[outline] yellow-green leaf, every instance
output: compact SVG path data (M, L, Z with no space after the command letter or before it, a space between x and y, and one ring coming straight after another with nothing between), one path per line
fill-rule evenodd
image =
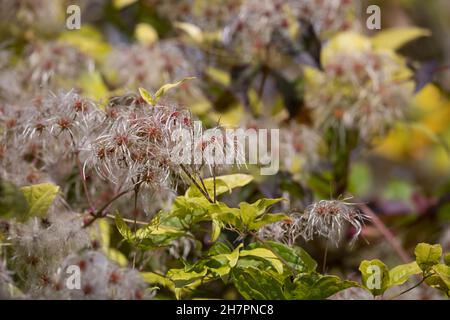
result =
M220 176L216 177L216 194L217 196L229 191L231 194L231 190L238 187L242 187L250 183L254 178L250 175L244 174L233 174L229 175ZM196 186L191 186L186 192L185 196L191 198L198 197L202 197L201 193ZM214 187L214 182L213 178L204 179L204 183L209 194L212 196Z
M120 9L135 3L139 0L113 0L113 4L115 8Z
M59 191L59 187L53 184L49 183L44 183L20 188L24 195L29 207L28 216L38 216L42 217L46 215L48 211Z
M157 91L154 96L155 103L157 103L162 96L169 90L178 86L187 81L195 79L195 77L186 77L181 80L174 83L169 83L164 85L160 88Z
M136 26L135 31L135 36L139 43L143 44L144 45L150 45L154 43L158 40L158 35L155 29L150 25L146 23L140 23Z
M389 273L389 287L394 286L401 285L408 281L410 277L414 275L420 274L423 272L422 271L416 262L410 262L412 263L397 266L390 270Z
M400 48L409 42L421 37L426 36L430 36L431 32L426 29L415 27L401 27L397 28L393 28L384 30L378 33L373 37L371 39L373 46L378 49L385 49L396 50Z
M180 29L187 33L196 43L202 43L204 39L203 33L201 29L197 26L193 24L184 22L175 22L175 27Z
M116 226L119 232L123 237L125 239L129 241L133 239L134 236L133 233L126 223L120 215L119 213L116 213L115 218Z
M83 25L82 29L76 30L71 30L61 33L59 39L63 42L67 43L77 48L82 52L89 56L94 58L97 62L101 63L104 59L111 49L110 45L104 40L100 32L92 26L88 25Z
M268 261L274 268L279 274L283 273L283 264L273 252L267 249L263 248L257 248L255 249L247 250L243 250L240 252L240 256L243 257L248 256L252 256L260 258Z
M362 261L359 267L361 274L362 286L367 289L375 296L382 295L389 286L390 282L390 277L388 269L386 265L382 261L375 259L370 261L366 260Z
M122 267L126 267L128 264L128 260L125 256L124 254L123 254L119 251L113 248L109 248L106 252L107 257Z
M219 221L215 219L213 219L212 222L211 241L213 242L217 241L218 237L220 236L221 230L221 225Z
M144 100L145 101L149 104L154 106L156 103L156 102L151 94L145 89L141 87L139 88L139 92L141 96Z
M429 269L433 266L440 263L440 261L442 254L442 247L438 244L432 245L425 243L420 243L416 246L415 251L416 261L418 265L423 271L427 271Z
M227 87L230 85L231 79L229 73L226 72L220 69L213 67L208 67L205 72L211 79L224 86Z
M146 282L150 284L156 284L167 288L173 292L174 292L175 288L175 284L169 279L164 276L151 272L145 272L141 273L141 275Z

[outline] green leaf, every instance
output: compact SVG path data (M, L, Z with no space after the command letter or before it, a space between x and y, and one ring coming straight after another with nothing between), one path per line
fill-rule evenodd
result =
M197 26L193 24L184 22L175 22L175 27L180 29L187 33L197 44L199 44L203 42L204 38L202 30Z
M406 202L410 201L412 193L413 193L413 186L409 183L405 181L401 180L391 180L387 185L383 191L382 195L384 199L389 200L403 200Z
M24 220L29 210L27 201L22 191L13 184L5 181L0 181L0 216L7 218L14 217Z
M128 260L124 254L118 250L117 250L113 248L108 248L106 251L106 256L110 259L115 262L120 266L122 267L126 267L128 264Z
M245 257L250 256L262 259L268 261L279 274L283 273L283 264L273 252L267 249L263 248L256 248L254 249L247 250L243 250L239 253L241 257Z
M230 174L232 175L216 176L216 196L220 195L226 192L231 192L231 190L235 188L242 187L250 183L253 179L252 175L240 174ZM187 197L193 198L198 197L203 197L202 193L198 189L195 185L190 186L184 195ZM204 179L204 181L208 194L213 195L214 189L214 182L213 178Z
M215 219L213 219L212 222L212 227L211 225L212 230L211 235L211 241L213 242L217 241L218 237L220 236L221 230L221 225L219 221Z
M256 231L263 226L271 223L284 220L288 220L290 218L286 215L282 214L266 214L267 209L274 204L284 200L285 199L280 198L276 199L267 199L263 198L251 204L244 202L240 202L240 218L241 222L246 230Z
M261 217L256 219L248 224L248 229L251 230L258 230L265 225L280 221L284 221L289 220L288 216L284 214L266 214Z
M158 39L158 34L156 30L149 24L145 23L140 23L136 25L135 32L135 36L139 43L143 45L151 45L157 41Z
M158 89L154 95L150 93L145 89L140 87L139 92L142 98L148 103L153 106L155 106L164 94L169 90L176 87L189 80L195 79L195 77L187 77L183 79L174 83L169 83L164 85Z
M119 214L116 214L116 225L119 231L124 238L126 240L141 249L150 249L167 246L174 240L187 234L184 231L168 226L160 224L157 219L152 220L148 225L139 229L134 234L128 226L125 221L121 218Z
M248 300L284 300L285 298L283 291L283 280L278 273L270 272L266 270L261 270L251 267L244 269L238 268L233 269L232 274L233 282L236 288L242 296L244 298Z
M422 271L416 262L411 262L411 263L400 265L395 267L389 271L389 282L388 287L390 287L404 284L407 280L408 281L411 276L420 274L423 272Z
M440 263L440 261L442 254L442 248L439 244L433 245L428 244L424 243L420 243L416 246L415 251L416 261L419 267L425 272L429 270L433 266Z
M389 286L390 282L390 278L389 271L386 265L381 261L377 259L369 261L367 260L362 261L359 267L361 274L362 282L362 286L367 289L375 296L382 295Z
M186 77L181 80L174 83L171 83L163 85L162 87L157 90L154 96L155 100L155 103L157 103L162 96L169 90L178 86L187 81L192 80L197 78L193 77Z
M448 296L450 296L450 267L444 264L437 264L433 266L432 266L430 270L431 276L426 279L425 282L430 286L437 289L442 291Z
M133 234L133 233L126 223L120 215L119 213L116 213L115 218L116 226L119 232L125 240L130 241L132 241L134 235Z
M123 267L127 266L128 262L127 258L119 250L110 247L111 229L109 222L105 219L98 219L97 222L98 230L91 229L93 239L99 240L101 244L102 251L112 260L119 264L119 265Z
M371 38L372 45L376 48L385 49L396 50L400 48L409 42L421 37L426 36L430 36L431 32L425 29L416 27L400 27L398 28L393 28L378 32L375 36Z
M338 292L353 287L359 287L358 283L352 281L342 280L339 277L331 275L322 275L315 273L310 274L300 274L294 281L293 288L286 287L290 289L287 292L288 299L297 300L316 300L325 299Z
M363 197L367 195L371 188L373 181L372 173L369 167L366 163L359 162L352 165L351 168L351 172L349 178L349 192L356 197Z
M247 226L253 221L261 214L257 207L250 204L246 202L241 202L240 205L240 215L242 223Z
M145 101L149 104L153 106L156 105L156 102L151 94L145 89L141 87L139 88L139 92L141 96L144 100Z
M221 242L216 242L209 248L207 252L207 256L213 256L221 254L227 254L231 253L231 250L225 243Z
M53 184L49 183L43 183L35 185L23 187L21 189L29 206L28 217L38 216L43 218L47 213L49 209L57 195L59 191L59 187Z
M265 244L270 247L270 249L276 252L290 267L300 273L309 273L315 271L317 264L315 260L302 248L294 245L295 246L290 247L278 242L272 241L266 241ZM264 248L266 247L259 243L253 243L247 247L248 249L259 248Z
M113 4L115 8L120 9L135 3L139 0L113 0Z
M444 257L444 261L446 265L450 266L450 253L446 253Z
M99 71L95 70L90 70L92 71L87 71L82 73L77 80L76 84L82 91L84 97L92 99L98 101L107 100L109 93L108 89L103 80L102 76Z
M229 87L231 81L230 74L227 72L217 68L213 67L207 67L205 71L206 75L208 76L214 81L220 84L225 87Z
M102 63L111 50L111 46L105 40L100 32L96 28L91 25L85 24L84 23L82 28L74 30L68 30L61 33L59 37L60 41L68 44L77 48L82 52L87 55L94 58L98 63Z
M141 275L145 281L146 282L150 284L154 284L162 286L167 288L173 292L175 291L175 284L169 279L164 276L151 272L142 272Z
M206 275L208 270L204 269L204 270L200 272L192 271L187 271L184 269L170 269L167 273L167 277L174 283L176 288L181 288L187 286L193 285L197 283L203 279Z
M183 269L170 269L165 276L161 275L151 272L145 272L141 274L145 281L150 284L154 284L165 287L171 291L175 294L176 299L181 299L183 293L187 293L193 291L197 287L202 284L202 280L206 274L206 269L205 272L198 273L194 271L187 272Z
M199 261L192 266L186 269L189 271L194 270L198 272L205 270L207 270L208 275L212 278L217 277L222 277L228 276L232 268L234 268L238 262L240 249L244 246L241 244L232 251L233 252L227 253L223 253L212 256L209 256Z

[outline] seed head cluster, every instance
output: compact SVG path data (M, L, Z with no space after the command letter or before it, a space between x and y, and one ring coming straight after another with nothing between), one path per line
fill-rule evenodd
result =
M86 251L80 254L73 254L64 259L61 265L60 271L54 275L52 285L48 287L45 293L46 298L57 299L94 300L98 299L103 300L137 300L148 299L152 297L152 292L147 290L147 286L142 277L137 270L126 268L121 268L107 258L103 253L96 251ZM71 266L77 266L80 271L80 279L79 288L73 288L66 286L69 280L67 272Z
M385 133L389 126L397 120L401 120L405 117L407 108L409 104L409 99L412 95L412 87L400 76L404 71L404 65L398 59L388 52L361 51L361 52L336 54L324 67L324 73L311 81L307 86L306 95L306 104L313 111L315 122L318 128L353 129L358 130L363 138L369 140L375 136Z
M265 227L260 230L260 235L265 238L284 242L290 245L294 245L300 236L306 241L310 241L316 238L322 238L338 246L343 239L344 233L349 227L353 228L350 244L351 245L355 242L361 233L364 225L364 221L370 219L350 203L336 200L321 200L306 207L303 213L292 213L289 220L274 223Z

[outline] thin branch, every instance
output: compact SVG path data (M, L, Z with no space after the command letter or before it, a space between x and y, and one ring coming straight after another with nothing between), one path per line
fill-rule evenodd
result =
M94 209L94 205L89 193L85 177L83 173L83 169L79 157L79 151L76 145L74 137L71 131L69 129L69 134L74 150L74 154L76 163L78 170L79 175L81 179L86 199L90 207L90 209Z
M93 213L92 214L93 218L83 226L83 228L87 228L99 218L102 218L106 216L105 213L106 209L116 200L126 194L134 190L134 186L133 188L128 189L121 192L117 194L111 199L107 202L98 210L97 210Z
M322 270L322 272L324 275L326 271L326 267L328 252L328 248L329 242L327 238L326 243L326 245L324 254Z
M213 194L213 198L214 204L217 200L217 196L216 185L216 167L214 164L213 169L213 191L214 189Z
M128 223L133 224L135 223L139 225L147 226L148 224L148 222L141 221L137 220L134 220L126 218L122 218L122 220ZM103 217L109 218L115 220L116 217L114 215L110 214L107 214Z
M404 294L416 288L421 285L421 284L425 282L425 280L430 276L426 276L422 278L422 280L417 283L413 286L401 292L390 298L388 299L391 300L395 299Z
M183 164L180 165L183 171L188 177L191 181L198 189L202 194L210 203L214 203L211 199L207 192L204 190L202 188L198 183L192 176Z
M370 217L372 222L385 238L400 258L404 263L409 263L412 259L402 246L400 242L396 237L387 227L382 221L366 204L360 203L358 206L362 211L365 214Z
M209 193L202 177L199 175L198 177L201 183L201 185L202 185L205 192L208 196L209 197L210 197Z

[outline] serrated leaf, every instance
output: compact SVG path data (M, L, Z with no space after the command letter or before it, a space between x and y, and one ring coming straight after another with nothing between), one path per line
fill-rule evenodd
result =
M431 32L426 29L415 27L401 27L397 28L393 28L384 30L379 32L370 39L374 47L378 49L383 49L396 50L400 48L404 45L418 38L425 36L430 36Z
M59 187L53 184L49 183L44 183L30 186L22 187L21 190L23 193L28 204L29 209L28 213L28 217L32 217L36 216L40 217L44 217L47 213L49 209L56 197L59 191Z
M420 243L416 246L415 251L416 261L419 267L425 272L429 270L433 265L439 264L442 254L442 247L438 244L432 245L425 243Z
M362 261L359 267L361 274L362 286L371 292L375 296L382 295L389 286L390 282L390 278L389 271L386 265L382 261L375 259L370 261L366 260Z

